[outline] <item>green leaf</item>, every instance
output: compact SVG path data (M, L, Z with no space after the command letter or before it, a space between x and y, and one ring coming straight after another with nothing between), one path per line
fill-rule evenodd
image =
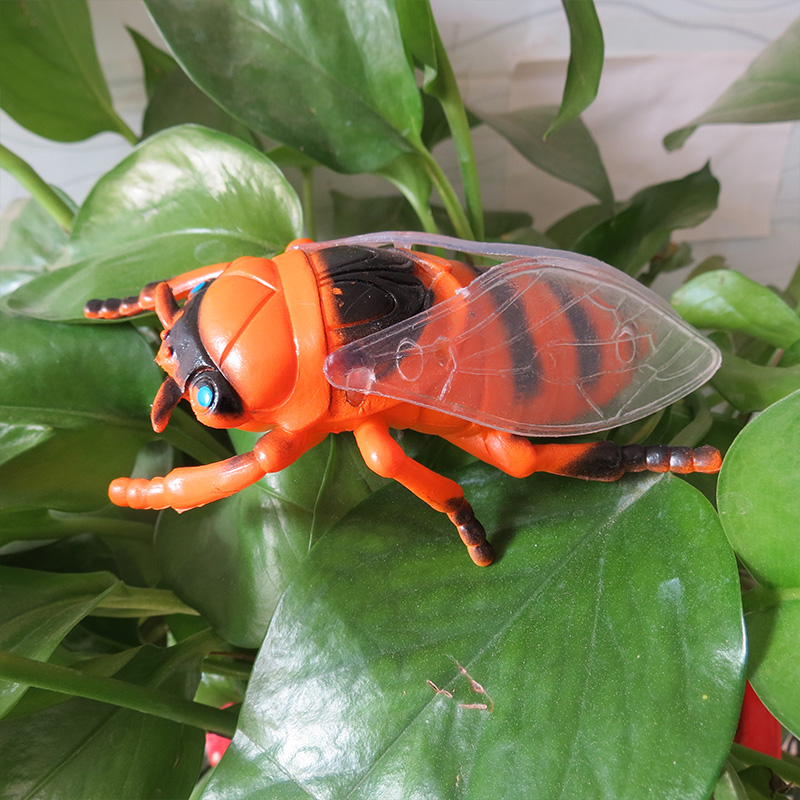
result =
M546 236L556 242L558 247L563 249L574 250L576 244L582 237L602 223L613 217L614 209L596 204L581 207L569 213L551 225L546 232Z
M764 409L800 388L800 366L784 367L774 367L758 365L723 351L723 360L720 368L711 380L712 385L725 399L739 411L748 413Z
M348 236L383 230L413 230L417 219L412 208L406 199L400 196L376 197L364 198L347 195L332 189L331 194L333 213L333 227L337 235Z
M166 510L159 519L156 538L156 554L167 585L188 604L198 609L217 631L234 645L258 648L282 594L316 541L341 517L382 482L367 470L351 436L330 437L290 466L230 498L181 514ZM240 452L251 449L255 436L237 433Z
M747 791L746 800L773 800L777 796L786 792L782 791L775 791L775 778L777 777L773 770L766 766L759 765L749 767L741 771L739 774L741 781ZM787 785L786 789L793 788Z
M175 69L156 86L150 98L144 115L142 137L146 138L164 129L187 123L199 124L235 137L250 145L255 141L246 126L231 116L199 89L181 69Z
M119 581L110 573L98 573L63 575L0 566L0 649L39 660L46 660L70 630L97 606ZM0 681L0 718L19 700L27 687L22 684ZM7 752L3 746L4 759Z
M436 227L433 221L430 203L432 184L421 157L415 154L411 154L397 158L377 172L399 189L413 209L422 227L430 232L436 232ZM383 222L383 229L391 229L387 222Z
M546 139L580 115L595 99L599 85L604 58L604 44L601 26L592 0L562 0L570 28L570 55L565 86L561 105L556 116L548 127L544 135Z
M725 532L743 562L760 586L744 596L750 654L748 666L749 677L759 696L775 716L793 732L800 731L800 684L797 680L797 665L800 652L800 556L797 546L797 532L800 528L800 515L795 498L800 473L800 390L768 408L748 425L737 438L726 457L719 478L718 505Z
M596 143L580 118L571 119L558 125L559 131L545 137L548 129L552 127L558 111L555 106L538 106L499 114L481 114L481 119L509 141L519 153L536 166L555 177L585 190L600 200L606 208L612 208L614 201L613 192ZM580 5L592 5L581 1Z
M751 800L748 796L744 787L734 767L727 761L725 767L714 788L714 792L712 796L713 800Z
M130 35L137 49L143 66L146 94L149 101L151 99L156 89L178 66L177 62L167 53L156 46L140 33L126 25L126 29Z
M421 136L423 143L428 150L432 150L436 145L452 136L450 128L440 102L435 98L426 94L422 94L424 121ZM467 123L470 128L480 125L482 121L477 115L466 108Z
M790 731L796 734L800 729L800 683L797 679L797 665L800 654L800 600L795 589L795 598L783 600L772 606L749 613L745 617L747 627L749 648L748 677L759 697L775 717Z
M0 469L0 507L47 505L64 510L88 510L107 504L107 483L116 476L129 473L140 447L153 436L147 410L162 377L153 362L151 350L139 334L128 325L105 329L57 324L0 314L0 360L5 366L0 388L0 413L6 424L16 428L8 434L6 460Z
M15 458L22 453L40 444L50 438L53 434L53 429L45 425L10 425L0 422L0 467Z
M302 235L301 206L291 186L269 159L234 138L200 127L190 125L166 130L146 140L96 184L74 221L69 262L54 272L30 282L5 299L12 311L48 319L83 319L83 303L94 297L122 297L137 293L148 282L169 277L202 266L231 260L242 255L269 256L281 251L289 241Z
M457 474L499 551L499 561L482 571L470 563L448 521L392 485L358 506L318 543L282 598L253 671L236 738L206 789L205 800L227 797L446 797L468 795L481 798L548 797L640 798L658 786L660 797L708 797L722 767L740 708L744 651L736 565L711 507L690 487L675 478L638 478L604 486L544 476L518 481L478 464Z
M768 45L749 66L744 74L725 91L708 109L685 126L669 133L664 140L664 146L670 151L681 147L698 126L706 124L739 123L762 123L800 119L800 17L776 40Z
M31 198L15 201L4 209L0 222L0 241L2 245L0 252L0 296L10 293L18 286L45 270L57 257L67 242L67 234L39 204Z
M213 0L162 0L147 3L150 13L186 72L206 93L246 126L305 153L327 166L342 172L370 172L417 148L422 121L421 106L414 76L405 54L393 3L388 0L363 0L356 4L335 0L321 4L313 0L279 0L268 4L252 0L233 0L222 4Z
M674 230L695 227L708 218L717 206L719 184L707 165L683 178L654 185L641 190L625 203L615 216L601 223L582 236L573 246L577 251L601 259L634 276L661 249Z
M111 97L96 54L89 13L86 0L25 0L25 2L0 2L0 106L21 125L36 134L52 140L67 142L83 140L103 131L118 132L134 143L137 138L113 109Z
M800 529L800 511L795 501L797 484L800 479L800 392L795 392L766 410L748 425L737 438L726 457L719 477L718 494L718 507L725 532L739 556L759 583L771 587L800 587L800 550L797 546L797 534Z
M107 488L112 479L129 473L140 447L152 434L142 423L139 427L122 428L105 424L89 425L57 431L36 446L27 449L0 467L0 506L9 508L42 507L57 509L61 511L89 511L108 505ZM64 416L72 413L73 409L64 409Z
M800 340L800 317L777 294L734 270L725 269L702 273L686 283L672 295L671 302L677 311L691 324L699 328L743 332L783 349Z
M63 428L75 428L104 424L143 433L149 428L148 407L160 383L160 371L152 362L151 350L140 335L129 325L101 327L58 324L0 314L0 362L4 365L3 379L0 383L0 412L6 423L44 425Z
M129 800L151 800L155 797L179 798L188 796L199 775L202 764L204 735L201 730L105 703L82 699L73 699L45 709L0 723L0 748L4 755L4 768L0 774L0 796L44 799L53 797L118 798ZM199 679L199 667L206 650L194 640L168 648L145 647L115 675L122 680L189 698L193 695Z

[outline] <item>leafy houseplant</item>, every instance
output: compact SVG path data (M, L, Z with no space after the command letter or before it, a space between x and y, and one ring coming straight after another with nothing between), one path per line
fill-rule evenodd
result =
M672 231L698 224L715 209L718 184L708 168L616 200L594 142L579 116L595 96L603 61L602 33L591 1L563 0L573 46L562 105L484 117L465 110L427 0L275 0L145 0L175 59L132 31L142 59L149 101L140 138L116 115L95 51L85 0L0 2L0 106L35 134L72 142L110 129L131 140L132 152L99 180L80 209L0 144L0 165L28 187L33 197L18 208L0 252L0 408L0 796L11 798L563 797L751 798L777 777L800 783L800 764L732 744L747 672L757 693L789 732L800 733L800 553L795 495L800 469L800 277L775 292L714 261L700 263L672 301L689 322L711 331L725 357L709 393L698 392L648 420L608 434L618 441L709 442L729 451L719 479L651 475L599 486L539 475L516 481L420 435L405 435L404 447L463 483L502 557L488 570L470 569L446 522L367 470L348 436L330 438L291 467L226 500L184 514L136 512L108 506L105 487L116 475L160 475L175 465L215 460L252 446L252 434L211 432L178 409L163 437L153 436L147 414L161 376L152 362L155 322L86 325L80 310L88 297L128 296L153 279L246 254L271 256L304 232L314 236L310 189L316 167L382 176L399 191L366 202L337 194L331 235L402 227L550 245L594 255L645 281L692 262L688 247L673 245ZM470 132L475 124L488 124L538 166L587 190L596 200L541 232L524 213L483 211ZM798 119L800 21L767 49L711 110L665 140L677 147L697 124ZM447 136L458 150L464 203L431 152ZM205 730L235 737L219 766L201 778ZM281 170L300 176L301 201Z

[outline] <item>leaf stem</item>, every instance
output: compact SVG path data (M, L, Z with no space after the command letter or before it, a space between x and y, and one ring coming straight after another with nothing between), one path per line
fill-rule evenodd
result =
M306 236L312 240L316 240L315 229L315 223L313 201L313 167L301 167L302 181L302 203Z
M8 652L0 651L0 679L103 702L199 728L213 731L232 738L236 729L236 717L227 712L163 692L109 677L85 674L77 670L31 659Z
M454 227L457 236L463 239L474 240L475 236L473 231L452 185L447 178L439 164L423 146L421 153L423 157L423 163L428 174L442 199L446 210Z
M22 185L48 214L54 219L59 226L69 233L71 229L74 216L73 212L51 187L28 163L0 143L0 168L6 171Z
M434 25L433 31L437 62L436 95L445 114L453 139L457 151L468 215L474 236L479 240L484 239L484 224L479 177L477 171L477 164L467 115L453 71L437 29Z

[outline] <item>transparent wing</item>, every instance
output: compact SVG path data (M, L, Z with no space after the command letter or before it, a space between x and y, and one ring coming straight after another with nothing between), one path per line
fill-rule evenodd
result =
M489 269L453 297L408 320L342 347L328 356L325 369L330 384L347 391L387 397L434 409L497 429L533 436L555 436L594 432L631 422L674 402L707 381L720 365L718 349L685 323L660 298L628 276L596 260L538 249L535 257L517 258Z

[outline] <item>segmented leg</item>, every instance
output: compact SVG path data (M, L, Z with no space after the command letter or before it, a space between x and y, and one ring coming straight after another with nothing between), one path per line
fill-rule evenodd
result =
M387 426L380 422L372 420L363 424L354 430L356 441L364 461L375 473L395 480L436 510L445 513L455 526L473 561L480 566L486 566L494 560L494 553L486 538L484 527L477 519L460 486L455 482L430 470L407 456L390 434Z
M179 511L185 511L231 495L243 489L263 477L265 471L259 464L253 452L206 465L180 468L171 471L164 477L157 477L149 480L143 479L118 478L109 485L109 497L115 505L141 509L161 509L172 507Z
M109 486L109 497L115 505L143 509L161 509L169 507L182 511L201 506L234 494L262 478L266 473L280 471L292 463L308 449L321 441L326 434L294 434L276 429L263 435L258 441L253 451L211 464L174 469L165 476L149 479L117 478Z
M646 471L686 474L696 472L713 474L721 468L722 459L717 448L705 446L699 448L633 445L621 446L609 441L586 443L535 444L526 438L507 433L485 430L471 436L450 436L446 438L464 450L516 477L525 477L537 471L563 475L587 480L614 481L626 473Z
M195 287L206 281L218 277L228 264L221 263L200 268L177 276L167 281L154 281L142 288L138 296L132 296L122 299L118 298L96 299L89 300L84 307L84 314L87 319L116 319L132 316L155 309L155 301L156 287L161 283L168 283L176 300L184 299L191 291Z

